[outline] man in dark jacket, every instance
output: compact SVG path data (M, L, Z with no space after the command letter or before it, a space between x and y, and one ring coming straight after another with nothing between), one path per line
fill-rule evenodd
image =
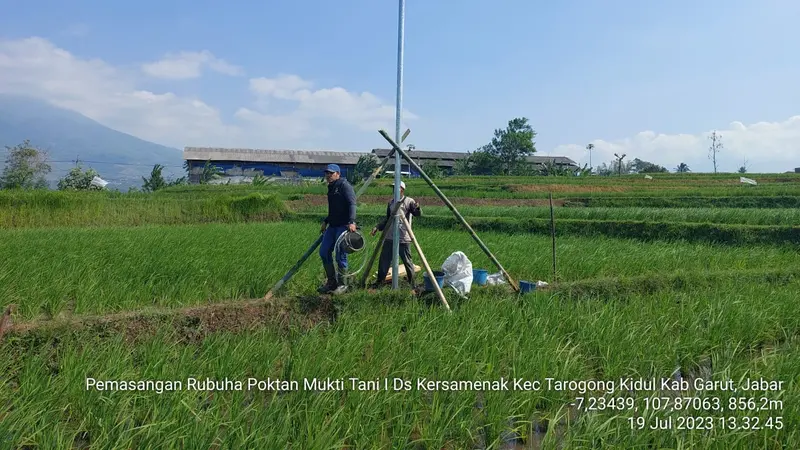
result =
M345 280L341 275L348 268L347 254L340 249L336 249L336 262L338 266L340 275L337 278L332 255L335 244L340 235L346 231L356 232L356 197L353 187L341 175L340 167L336 164L329 164L325 171L325 178L328 184L328 215L321 224L321 231L324 235L319 252L327 278L327 283L317 290L321 293L340 293L346 290Z
M386 216L373 229L370 235L374 236L378 231L382 231L388 226L385 239L379 261L377 279L374 287L378 287L384 281L388 274L389 268L393 258L393 244L395 217L391 215L391 210L394 204L394 198L387 204ZM412 288L415 288L415 268L412 259L410 249L411 239L409 231L402 222L400 222L399 245L399 255L406 271L406 276ZM400 207L396 214L405 216L409 224L412 225L413 216L421 216L421 209L419 203L412 198L405 196L405 183L401 181L400 186Z

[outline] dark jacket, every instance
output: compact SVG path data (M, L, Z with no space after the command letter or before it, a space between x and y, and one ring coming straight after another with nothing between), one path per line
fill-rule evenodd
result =
M400 201L401 205L397 215L404 214L410 226L412 224L412 216L421 216L422 212L421 207L417 207L414 199L410 197L403 197ZM385 217L377 224L376 228L381 232L388 226L386 233L386 240L391 241L393 240L394 217L391 217L391 210L394 203L394 198L388 203ZM410 243L411 239L409 231L401 221L399 235L401 243Z
M328 216L323 220L330 226L338 226L347 225L350 223L355 223L356 215L356 198L354 188L344 178L341 178L328 185Z

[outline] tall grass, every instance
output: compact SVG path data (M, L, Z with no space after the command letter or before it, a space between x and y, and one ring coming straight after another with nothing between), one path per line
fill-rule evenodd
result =
M238 298L262 297L308 248L318 235L316 223L288 223L176 226L150 226L134 228L92 229L32 229L0 231L0 253L6 257L0 261L0 306L12 303L19 304L21 314L26 318L56 314L73 307L76 314L126 310L149 306L175 306ZM702 244L648 243L606 238L559 237L557 248L559 279L565 281L602 277L660 274L677 271L693 272L796 267L800 257L795 249L778 247L728 248ZM480 237L515 278L534 280L552 280L551 242L548 236L507 234L482 232ZM467 233L419 228L417 236L431 265L437 268L452 252L463 251L472 261L474 266L497 270ZM313 293L323 279L319 258L315 253L289 283L290 293ZM377 238L366 237L369 251Z
M0 196L0 228L83 226L136 226L150 224L183 224L217 222L269 221L280 220L287 212L285 205L275 195L256 192L239 195L227 192L195 199L182 199L140 194L125 194L115 195L108 193L33 192L20 194L16 196Z
M557 219L608 220L695 223L712 223L762 225L800 225L800 209L777 208L771 209L723 208L656 208L634 207L620 208L597 207L593 208L559 208L554 211ZM467 219L493 217L550 219L550 207L502 206L468 206L457 206L458 211ZM428 206L422 205L424 216L452 216L450 209L444 206ZM358 208L358 214L385 214L386 206L377 204L361 204ZM297 212L312 212L323 214L327 211L327 206L313 206L300 209Z
M337 323L302 334L279 335L267 329L239 335L215 334L196 344L185 344L169 329L135 346L115 337L101 339L90 333L5 342L0 372L7 375L0 393L0 431L9 445L60 448L81 444L104 448L184 447L267 448L407 448L414 440L428 448L473 448L482 436L488 448L500 448L510 425L531 441L531 422L549 420L545 445L616 447L793 448L800 445L800 391L796 382L800 363L797 331L800 319L795 303L798 281L784 286L726 284L676 297L670 294L634 295L614 301L568 300L543 292L517 298L496 295L496 290L477 290L471 301L460 304L452 316L401 297L349 296ZM416 379L489 381L504 378L618 381L619 377L668 378L678 366L687 373L694 371L708 358L714 380L750 378L785 381L782 392L753 394L783 401L783 410L747 414L762 418L782 416L782 430L631 430L627 420L632 411L579 412L567 426L556 424L580 391L418 391ZM187 391L185 382L189 378L221 380L276 379L299 381L300 390L289 392L235 390ZM102 380L182 380L185 390L171 392L86 390L86 377ZM401 378L412 382L411 390L352 390L348 377L364 380ZM313 392L303 389L303 379L345 379L342 391ZM741 411L683 413L689 416L744 417ZM698 395L721 397L723 404L733 394L716 391ZM655 393L616 393L638 399Z

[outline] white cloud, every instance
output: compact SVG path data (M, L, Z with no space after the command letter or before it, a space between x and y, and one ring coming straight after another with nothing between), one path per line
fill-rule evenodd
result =
M226 75L237 76L245 74L243 69L216 57L210 52L205 50L201 52L183 52L176 54L167 54L160 60L156 62L144 64L142 67L143 72L152 77L174 80L187 79L200 77L204 66L212 70Z
M763 122L747 125L737 121L733 122L725 129L716 130L717 134L722 136L723 147L717 154L717 171L722 172L735 172L747 161L748 172L785 172L800 166L800 116L794 116L782 122ZM713 163L709 158L710 137L713 130L698 134L657 134L652 131L643 131L632 137L612 141L596 140L589 142L595 146L592 152L592 164L596 167L604 162L608 164L614 159L614 153L626 154L626 160L637 158L658 164L672 170L682 162L687 163L693 172L713 172ZM550 154L568 156L582 165L589 163L589 155L585 145L570 144L557 146Z
M139 88L142 81L140 72L111 65L99 59L82 59L42 38L34 37L20 40L0 40L0 93L27 95L43 99L55 105L75 110L105 125L147 140L179 148L186 146L208 146L266 148L275 146L290 147L303 147L309 135L326 136L331 126L344 130L342 123L350 125L352 129L373 132L379 128L393 129L394 118L393 107L386 105L370 93L354 94L341 88L310 90L312 83L293 75L286 75L273 79L252 79L249 85L254 97L253 105L242 105L232 117L225 118L217 108L193 97L179 96L170 92L153 92ZM150 72L178 79L193 75L205 65L216 64L216 70L229 70L225 64L208 56L195 66L198 58L175 58L192 64L163 64L151 66ZM267 99L288 103L288 109L277 110L262 107ZM331 141L330 147L347 147ZM406 117L413 119L414 115L408 112Z
M312 90L314 84L294 75L280 75L275 78L258 78L250 80L250 89L257 95L267 98L291 101L296 105L296 110L292 115L299 120L309 121L322 118L334 118L344 123L352 125L366 131L371 131L391 125L395 119L395 107L385 103L373 94L366 92L359 94L350 92L341 87L327 88ZM419 117L409 111L403 109L403 120L414 120Z

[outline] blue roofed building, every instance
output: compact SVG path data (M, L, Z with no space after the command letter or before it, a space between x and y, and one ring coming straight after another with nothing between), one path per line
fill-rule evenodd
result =
M381 162L389 153L389 149L373 149L369 152L347 152L300 150L271 150L228 148L186 147L183 152L183 157L189 166L189 182L197 183L207 160L225 173L217 182L249 182L257 175L289 179L312 178L322 179L325 167L330 163L338 164L342 170L342 176L346 177L353 171L361 156L372 154ZM459 159L467 158L470 154L463 152L444 152L407 149L408 154L417 164L422 165L427 162L434 162L445 174L452 174L454 166ZM543 164L551 162L560 167L577 168L577 164L571 159L560 156L529 156L526 161L533 164ZM421 175L403 159L401 169L404 175L412 177ZM393 171L393 159L387 168L387 173Z

